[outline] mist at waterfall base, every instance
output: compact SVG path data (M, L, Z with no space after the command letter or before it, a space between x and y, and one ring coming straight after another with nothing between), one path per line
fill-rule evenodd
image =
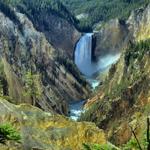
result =
M93 89L94 89L99 85L100 81L95 78L94 74L103 72L109 69L111 65L117 61L120 57L120 54L108 54L104 56L99 58L97 62L92 62L92 33L88 33L81 37L81 38L77 44L76 46L75 53L75 64L76 64L78 68L85 77L86 79L90 84ZM83 106L86 101L81 100L81 101L74 103L70 104L70 118L74 119L72 120L77 120L80 116L82 112L84 112Z

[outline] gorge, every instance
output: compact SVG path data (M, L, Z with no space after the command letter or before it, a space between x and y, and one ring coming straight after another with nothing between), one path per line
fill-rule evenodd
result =
M146 137L147 119L150 114L150 4L150 0L140 0L136 1L132 0L113 0L109 1L101 0L66 0L0 0L0 150L105 150L138 150L139 148L133 134L133 130L139 140L143 150L149 150L147 144ZM82 18L75 18L81 14Z

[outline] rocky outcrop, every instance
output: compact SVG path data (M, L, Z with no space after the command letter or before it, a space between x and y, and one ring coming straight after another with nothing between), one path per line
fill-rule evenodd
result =
M98 58L107 54L119 53L129 45L129 43L142 40L149 38L150 38L150 5L147 6L136 10L132 12L128 20L123 20L113 19L106 23L100 25L100 28L97 33L96 32L94 38L95 40L94 56L97 58Z
M23 150L21 149L27 150L31 149L46 150L80 150L83 148L83 144L86 143L105 144L106 142L105 136L104 132L97 127L92 123L84 122L75 122L63 116L57 115L53 115L50 113L43 112L43 111L33 106L24 104L16 106L0 98L0 124L4 124L8 122L14 126L18 131L21 135L21 143L11 142L13 141L8 141L7 140L6 145L0 144L0 149L1 149L5 150L9 148L17 150Z
M99 32L95 33L94 36L95 41L94 56L97 58L110 54L113 54L120 53L120 52L122 48L126 47L129 40L129 34L128 29L126 25L125 21L121 21L117 19L113 19L115 20L111 20L107 23L103 25L101 25L101 30L100 28Z
M23 0L20 2L16 2L15 5L12 1L8 3L13 5L10 6L17 8L16 9L22 13L27 15L27 17L31 20L33 24L36 29L37 30L44 33L47 39L53 46L56 49L61 53L66 56L72 59L73 59L73 55L74 49L76 43L79 39L81 35L77 30L75 27L77 23L77 21L75 18L66 8L61 2L55 0L47 1L39 1L33 0L32 2L30 1Z
M77 69L72 66L66 67L65 65L58 62L57 55L57 51L53 47L46 39L45 35L35 29L31 21L23 14L13 10L11 10L11 15L4 12L5 11L0 11L0 59L3 66L4 77L7 82L8 87L8 91L7 95L13 98L12 103L18 104L24 102L34 104L39 107L47 111L53 111L63 114L67 114L67 102L74 100L84 99L88 94L88 88L83 87L83 82L86 87L86 82L82 80L77 71ZM38 79L35 78L36 83L35 87L40 90L40 97L36 98L36 102L33 102L33 97L29 94L25 94L28 89L25 85L26 85L26 75L30 72L34 76L38 76ZM69 67L74 71L67 70ZM66 58L66 65L68 63ZM8 10L11 8L7 8Z
M63 53L63 55L67 56L72 59L73 59L74 48L75 48L76 43L79 39L81 35L76 29L73 24L70 23L66 20L52 13L48 13L43 11L41 14L37 13L38 17L37 15L38 20L33 20L33 24L34 23L36 28L40 31L44 33L47 39L55 48L56 49L61 53ZM44 25L43 23L44 21Z
M127 19L127 23L129 27L128 27L130 32L131 32L133 39L131 40L139 41L144 40L148 38L150 38L150 3L149 5L143 8L138 9L132 12L128 20Z

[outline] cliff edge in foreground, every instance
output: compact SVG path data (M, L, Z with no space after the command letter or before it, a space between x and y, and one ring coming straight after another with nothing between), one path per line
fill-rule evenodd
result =
M92 123L84 122L77 122L70 120L70 119L63 116L57 115L53 115L49 113L44 112L38 108L26 104L16 105L10 103L0 98L0 124L4 124L9 122L14 128L16 128L21 135L21 143L19 143L11 141L6 141L6 145L2 144L0 144L0 149L7 150L7 149L14 150L28 150L32 149L45 150L80 150L83 148L83 144L86 143L90 143L105 144L106 142L105 136L104 132L97 127Z

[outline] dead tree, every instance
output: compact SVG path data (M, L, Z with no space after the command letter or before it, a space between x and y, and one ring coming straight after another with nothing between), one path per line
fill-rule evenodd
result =
M143 150L137 137L132 127L130 126L131 131L137 143L140 150Z

